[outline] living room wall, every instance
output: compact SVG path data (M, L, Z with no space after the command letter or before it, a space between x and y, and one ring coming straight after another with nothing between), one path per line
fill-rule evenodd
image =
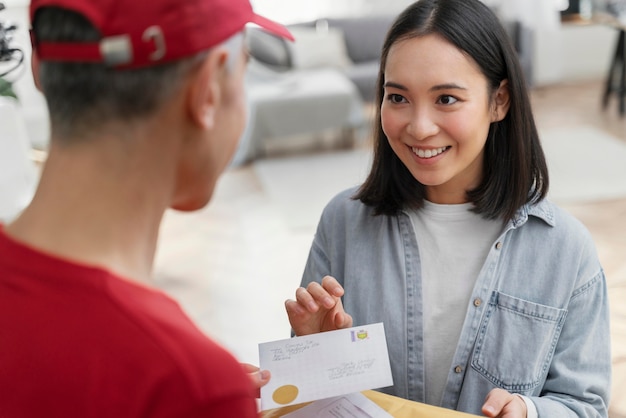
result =
M337 17L370 15L383 13L388 14L397 14L415 0L326 0L306 1L280 0L250 0L255 10L261 14L269 16L276 20L286 23L293 23L310 20L322 17Z
M337 17L376 14L380 13L397 14L415 0L323 0L309 1L277 0L250 0L256 11L286 23L291 23L310 20L319 17ZM516 14L526 14L530 20L537 20L537 9L543 9L562 10L568 8L568 0L481 0L486 4L495 9L505 9Z

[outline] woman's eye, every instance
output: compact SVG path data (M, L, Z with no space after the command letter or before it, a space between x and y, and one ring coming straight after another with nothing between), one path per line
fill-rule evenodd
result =
M388 96L388 100L392 103L397 104L404 103L405 101L404 97L398 94L389 94Z
M443 95L438 99L438 103L445 105L450 105L455 103L458 101L455 97L448 95Z

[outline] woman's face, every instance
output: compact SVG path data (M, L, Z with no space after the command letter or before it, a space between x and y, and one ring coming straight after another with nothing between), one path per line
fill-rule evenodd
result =
M391 147L416 180L425 185L427 199L435 203L450 204L466 202L466 191L474 188L480 183L483 173L483 155L490 124L503 118L508 110L508 89L505 81L495 93L490 94L487 80L474 60L439 35L432 34L398 41L390 48L384 71L384 93L381 108L381 123Z

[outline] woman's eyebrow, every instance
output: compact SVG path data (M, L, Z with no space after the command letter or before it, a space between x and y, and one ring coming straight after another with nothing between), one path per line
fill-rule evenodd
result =
M459 85L455 83L444 83L446 84L435 85L428 90L432 91L447 90L451 89L462 90L467 90L466 88Z
M388 87L395 88L401 90L408 91L408 88L400 84L393 82L389 81L384 84L385 89L386 88L390 88Z
M458 90L467 90L466 88L459 85L455 83L445 83L443 84L435 85L428 90L431 91L435 91L455 89ZM384 84L385 89L390 87L405 91L408 91L408 88L405 86L395 82L389 81Z

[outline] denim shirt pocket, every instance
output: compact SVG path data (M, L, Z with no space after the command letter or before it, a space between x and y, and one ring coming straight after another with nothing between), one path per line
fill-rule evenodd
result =
M492 296L481 324L471 363L472 368L498 387L514 393L530 395L534 389L544 381L568 310L543 305L510 296L496 291Z

